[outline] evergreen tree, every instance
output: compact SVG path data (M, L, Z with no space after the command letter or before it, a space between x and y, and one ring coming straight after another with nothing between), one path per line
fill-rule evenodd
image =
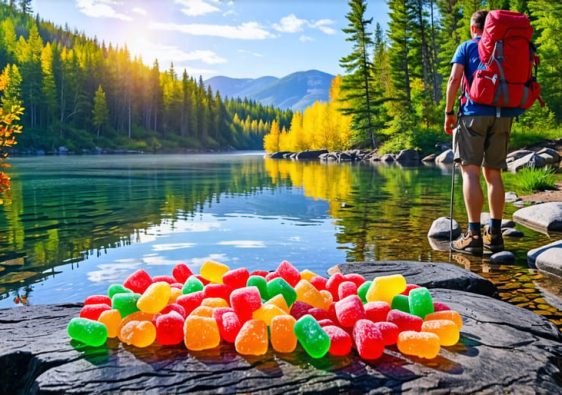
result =
M108 110L106 98L106 95L100 84L97 90L94 97L93 112L92 116L93 124L96 128L97 131L96 134L99 139L100 133L101 126L107 122L108 116Z

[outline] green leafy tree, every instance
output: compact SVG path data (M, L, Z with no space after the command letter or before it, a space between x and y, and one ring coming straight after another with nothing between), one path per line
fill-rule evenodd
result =
M97 90L94 97L94 101L92 118L94 126L97 128L97 137L100 138L100 132L101 126L105 124L108 118L108 110L106 98L106 95L100 84Z

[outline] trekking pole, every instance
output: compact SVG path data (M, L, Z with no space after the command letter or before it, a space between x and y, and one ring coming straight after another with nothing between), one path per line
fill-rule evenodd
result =
M453 212L454 198L455 176L456 163L453 161L452 168L451 186L450 203L450 233L449 248L451 251L451 246L453 239Z

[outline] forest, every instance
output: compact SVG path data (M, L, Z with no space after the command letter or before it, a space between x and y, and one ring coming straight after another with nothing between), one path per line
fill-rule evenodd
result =
M151 68L146 66L141 58L132 56L126 47L117 47L86 37L83 33L60 27L32 15L30 0L8 0L6 4L0 4L0 69L3 81L2 106L6 114L15 105L25 108L21 121L24 132L17 136L17 151L23 153L54 152L63 146L70 152L93 152L102 149L128 149L146 151L160 151L246 149L262 149L263 135L270 131L273 120L284 127L288 127L292 116L291 111L281 111L270 106L263 106L251 100L222 98L220 93L205 87L201 78L196 79L185 72L178 73L172 64L166 69L155 60Z
M319 103L303 112L294 114L290 128L283 132L275 123L263 142L266 151L316 149L344 150L353 147L378 148L380 152L396 152L401 149L414 148L429 152L437 142L448 139L443 133L444 92L451 67L450 62L458 45L470 37L470 16L479 9L505 9L528 14L535 30L534 39L541 60L537 78L542 86L542 96L546 104L543 108L538 103L516 120L512 141L516 145L542 139L562 137L562 64L560 60L562 52L562 2L549 0L387 0L389 21L386 31L378 24L372 25L373 20L366 18L368 3L364 0L349 0L348 26L344 30L347 39L352 45L352 52L339 61L345 71L343 78L334 80L329 104Z

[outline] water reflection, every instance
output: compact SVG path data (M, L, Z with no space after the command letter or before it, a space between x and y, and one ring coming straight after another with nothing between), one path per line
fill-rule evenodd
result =
M236 266L272 268L283 258L322 273L332 265L346 261L400 260L449 261L483 275L498 284L503 299L536 311L562 326L562 314L557 300L562 293L560 286L526 267L526 251L549 241L544 235L522 228L524 238L507 241L508 248L517 255L517 264L513 266L492 265L488 260L449 255L447 248L433 248L426 236L433 219L449 214L450 168L424 167L404 168L393 166L263 160L261 156L224 155L172 156L30 158L13 160L11 191L0 211L0 308L19 303L48 303L77 301L89 294L105 291L108 284L120 280L139 267L148 268L151 274L168 274L174 264L183 261L196 267L209 257ZM464 213L461 191L455 197L457 219ZM511 215L516 208L508 204L507 215Z

